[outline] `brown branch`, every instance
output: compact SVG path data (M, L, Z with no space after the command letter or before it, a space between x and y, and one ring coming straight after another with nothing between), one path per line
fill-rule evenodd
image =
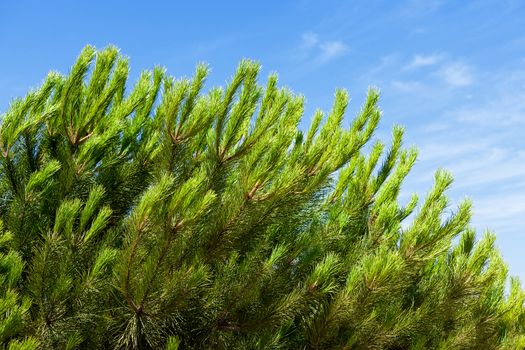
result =
M93 135L94 131L92 131L90 132L86 135L81 138L76 142L81 143L89 138Z

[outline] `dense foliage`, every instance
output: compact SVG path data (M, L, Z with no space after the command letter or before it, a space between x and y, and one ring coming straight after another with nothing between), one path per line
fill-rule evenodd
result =
M416 160L416 150L402 148L403 128L395 127L388 147L381 142L369 143L380 119L377 91L371 90L361 111L347 129L341 127L348 100L346 91L337 91L332 110L326 115L318 110L304 135L298 127L303 113L303 98L277 86L277 77L271 74L264 88L257 84L259 65L242 60L227 87L202 91L208 68L199 64L192 79L174 79L159 68L142 74L132 89L127 92L128 62L113 46L100 51L86 46L67 76L51 72L40 88L13 103L1 118L0 137L0 343L8 349L100 349L104 348L229 349L513 349L525 348L524 294L517 280L508 279L506 267L494 245L494 236L488 233L478 240L469 225L470 202L463 202L451 213L444 193L453 180L447 172L437 171L433 187L419 205L416 196L404 207L398 200L400 186Z

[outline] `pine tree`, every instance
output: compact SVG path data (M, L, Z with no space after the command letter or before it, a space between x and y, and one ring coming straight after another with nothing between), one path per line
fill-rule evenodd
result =
M298 126L303 114L304 98L277 86L277 76L270 75L264 88L258 84L259 64L244 59L225 88L204 89L208 68L199 64L192 79L174 79L161 68L142 73L132 89L127 90L128 62L113 46L99 51L86 46L68 74L49 73L41 87L14 101L2 117L0 128L0 319L0 342L5 349L392 349L525 349L525 295L517 279L510 278L490 232L478 239L470 226L471 204L466 200L451 214L445 193L453 181L446 171L437 171L433 187L420 203L416 195L404 206L398 199L403 181L416 161L417 150L402 147L403 128L394 126L391 142L371 141L380 119L378 91L370 90L363 107L347 129L342 127L349 94L339 89L330 113L316 112L305 134Z

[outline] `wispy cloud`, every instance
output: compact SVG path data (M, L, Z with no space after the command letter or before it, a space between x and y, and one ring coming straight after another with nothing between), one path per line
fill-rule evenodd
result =
M433 66L439 63L444 59L444 55L440 54L434 54L428 55L420 54L416 54L412 59L404 68L404 70L412 70L428 66Z
M427 124L422 127L422 130L427 133L433 133L442 132L451 128L451 127L450 123L441 121L442 122L436 122Z
M399 96L417 94L420 98L420 102L424 99L429 99L435 102L442 101L443 106L458 98L457 89L476 85L476 67L460 59L451 57L450 53L442 52L428 54L418 53L404 59L398 54L384 55L378 62L362 75L363 81L379 81L380 86L395 93ZM434 106L429 104L420 103L415 107L419 109ZM465 90L465 95L461 95L461 99L469 99L468 90Z
M445 64L437 71L437 75L447 84L452 87L461 87L471 85L474 81L473 67L463 62L458 61L454 62Z
M317 33L308 32L301 35L301 44L299 48L299 55L295 55L305 59L307 58L312 60L318 64L322 64L342 56L349 52L349 46L340 40L321 40Z
M476 104L464 105L451 110L446 114L455 120L455 121L470 125L492 129L499 128L517 127L522 128L525 126L525 86L519 84L510 84L507 91L493 91L490 97L484 100L483 104ZM510 74L518 75L518 73L512 73Z
M304 50L309 50L317 46L319 42L319 38L318 34L310 32L302 34L302 44L301 48Z
M349 50L348 46L341 41L330 41L319 44L319 47L322 52L320 58L323 61L328 61L344 54Z
M398 92L406 93L413 92L417 91L422 89L423 85L421 82L417 81L406 81L396 80L391 83L391 87Z
M474 202L474 223L478 226L493 230L500 234L504 233L513 234L524 234L516 229L522 226L519 220L525 216L525 185L520 188L515 188L511 191L503 195L499 194L485 196Z
M445 140L430 147L426 146L421 149L421 161L427 164L431 167L444 167L451 170L458 180L454 188L456 190L464 188L474 191L476 187L502 184L503 180L507 181L511 179L522 179L525 175L525 155L521 154L511 147L499 147L495 141L489 142L478 142L473 135L466 141L462 143L451 143L447 144ZM433 171L429 171L422 178L430 178Z
M460 122L477 125L492 126L500 127L519 126L523 127L525 124L525 96L523 95L519 99L516 97L509 97L507 101L501 101L501 103L493 103L480 107L461 107L451 112L452 115Z

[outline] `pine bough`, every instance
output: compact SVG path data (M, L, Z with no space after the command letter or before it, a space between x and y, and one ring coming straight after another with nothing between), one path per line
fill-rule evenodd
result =
M265 86L258 85L259 64L243 60L226 87L203 91L208 68L199 64L192 79L175 79L159 68L141 74L134 87L127 91L128 62L113 46L99 51L86 46L67 76L51 72L40 88L13 102L0 123L0 344L8 349L393 349L521 349L525 347L524 293L516 279L509 279L492 233L477 239L469 224L472 206L466 200L450 215L445 192L453 180L447 172L437 171L433 187L420 203L415 195L404 207L398 200L401 184L416 161L417 150L402 147L403 128L394 126L391 143L370 142L380 118L378 92L371 89L361 110L347 129L341 126L349 98L345 91L337 91L331 112L316 112L305 134L299 128L305 99L277 86L277 76L270 75Z

